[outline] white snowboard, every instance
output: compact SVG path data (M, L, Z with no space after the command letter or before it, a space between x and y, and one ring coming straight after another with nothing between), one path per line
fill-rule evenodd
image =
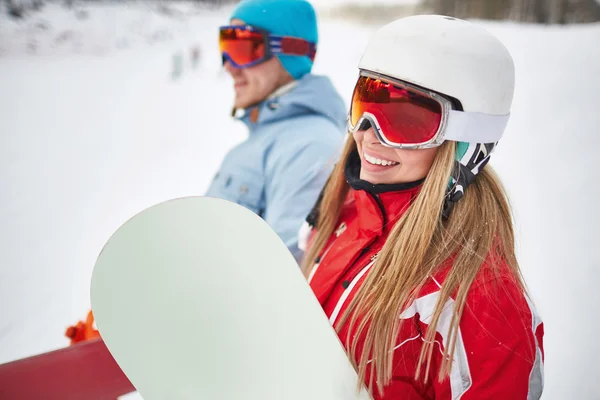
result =
M98 329L112 355L144 399L277 400L345 400L370 398L364 389L356 394L357 377L339 340L291 254L275 232L257 215L235 203L207 197L191 197L164 202L139 213L118 229L106 244L95 265L91 286L91 303Z

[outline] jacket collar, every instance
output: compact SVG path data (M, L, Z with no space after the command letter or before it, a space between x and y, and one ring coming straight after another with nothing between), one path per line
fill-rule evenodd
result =
M250 133L252 133L252 128L259 123L264 122L264 118L261 118L266 108L272 111L276 110L279 106L278 104L279 98L291 92L297 85L298 81L294 80L282 86L277 89L264 100L245 109L238 109L234 107L232 111L232 115L233 117L242 121L250 128Z
M284 85L276 90L265 100L246 109L232 109L232 116L241 121L248 127L251 134L261 126L302 116L318 116L330 121L343 132L346 126L347 110L344 102L328 77L311 74L307 74L301 78Z

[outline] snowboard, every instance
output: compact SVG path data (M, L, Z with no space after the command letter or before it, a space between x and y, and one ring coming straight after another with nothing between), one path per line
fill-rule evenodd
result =
M338 337L287 247L265 221L249 210L233 202L209 197L186 197L163 202L140 212L121 226L109 239L98 258L93 271L91 286L91 302L98 329L110 353L144 400L164 399L291 400L365 400L370 398L363 384L358 392L357 376Z

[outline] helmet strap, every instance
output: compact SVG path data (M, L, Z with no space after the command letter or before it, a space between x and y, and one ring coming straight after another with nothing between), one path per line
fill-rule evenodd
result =
M490 161L491 154L498 143L472 143L458 142L457 149L456 159L444 203L442 214L445 220L449 217L454 205L462 198L467 187L474 182L477 175L485 166Z

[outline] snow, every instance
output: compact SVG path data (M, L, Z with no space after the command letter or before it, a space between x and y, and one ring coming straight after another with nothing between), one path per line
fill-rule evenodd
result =
M0 311L0 363L67 346L63 333L66 327L84 317L89 308L89 281L95 259L108 237L129 217L149 206L174 197L203 194L226 151L245 137L244 127L228 116L232 99L231 80L220 71L216 42L216 27L227 20L228 10L210 11L183 3L176 5L180 13L171 18L150 7L132 2L128 7L109 5L84 6L89 18L79 21L74 12L52 4L28 20L17 23L0 17ZM598 243L600 179L598 158L600 118L596 104L600 89L600 53L596 51L600 24L562 27L547 27L501 22L478 22L494 33L510 48L517 68L517 86L509 128L491 162L504 180L515 210L518 257L533 298L545 322L546 384L543 400L572 398L593 399L600 391L600 383L594 379L600 349L596 305L600 303L600 292L592 285L600 280L600 256L594 250ZM321 45L314 72L328 74L348 102L355 78L357 62L374 26L360 26L341 21L321 20ZM200 44L201 58L198 69L191 68L190 49ZM174 80L176 60L182 60L182 75Z

